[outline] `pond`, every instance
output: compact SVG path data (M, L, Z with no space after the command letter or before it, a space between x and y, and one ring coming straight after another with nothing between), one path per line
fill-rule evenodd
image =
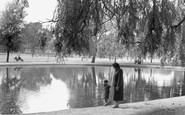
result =
M29 113L44 112L60 110L72 108L79 108L99 106L103 105L101 98L101 94L103 87L102 81L106 78L110 81L109 83L110 85L114 69L110 66L33 66L27 67L18 67L0 68L0 114L6 114ZM180 96L185 95L185 72L181 71L168 69L144 68L128 68L122 67L123 71L124 83L124 101L121 103L127 103L152 100Z

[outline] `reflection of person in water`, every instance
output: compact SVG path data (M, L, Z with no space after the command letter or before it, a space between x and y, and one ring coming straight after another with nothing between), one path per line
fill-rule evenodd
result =
M103 90L102 94L102 98L104 102L104 106L107 106L109 103L109 97L110 87L112 87L108 84L108 80L104 79L103 82L104 87Z
M117 63L115 63L112 65L115 70L112 83L113 87L113 100L115 103L113 106L113 108L118 108L119 106L119 101L122 101L123 99L123 73L122 69L121 69L119 64Z
M15 71L19 71L23 68L21 67L15 67L14 69Z

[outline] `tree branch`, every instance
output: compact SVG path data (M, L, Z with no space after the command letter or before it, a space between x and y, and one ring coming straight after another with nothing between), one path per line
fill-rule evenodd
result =
M103 22L102 21L102 25L111 20L113 20L111 19L115 16L113 14L110 18L109 16L109 19L108 19ZM105 13L104 12L104 14L105 14Z
M110 10L106 5L104 0L102 0L102 2L106 10L108 10L112 15L116 15L115 14L112 10L111 12L111 8Z
M184 17L178 24L170 26L170 28L176 28L180 26L185 20L185 15Z
M51 19L53 20L43 21L45 22L41 21L39 22L41 23L55 23L59 21L60 20L55 20Z

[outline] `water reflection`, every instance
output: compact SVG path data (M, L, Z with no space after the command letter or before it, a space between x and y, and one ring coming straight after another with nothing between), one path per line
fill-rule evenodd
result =
M67 109L68 108L67 105L69 98L69 93L66 85L63 81L55 79L51 73L50 76L52 80L51 84L46 86L41 86L39 92L27 91L26 95L25 96L27 100L27 109L24 109L23 113L30 113L43 112L54 111L63 109Z
M10 73L8 68L4 69L7 71L3 72L4 76L2 77L0 92L0 108L1 106L0 110L2 114L17 114L22 113L22 110L21 112L18 99L19 97L20 85L20 81L19 77L14 74L16 76L9 76L12 74Z
M110 67L85 67L75 66L71 67L68 66L64 67L27 67L19 68L21 67L11 68L0 68L0 113L5 114L10 114L43 112L73 108L79 108L97 106L103 105L101 98L101 94L103 87L102 81L106 78L111 81L113 73L113 69ZM166 98L178 96L185 95L185 73L181 71L158 69L126 68L122 68L124 73L123 72L124 80L124 99L123 103L127 103L134 102L152 100L162 98Z

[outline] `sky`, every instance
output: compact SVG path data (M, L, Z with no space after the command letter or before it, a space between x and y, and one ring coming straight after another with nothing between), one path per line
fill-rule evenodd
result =
M52 19L53 15L53 13L57 4L57 0L28 0L29 4L29 6L30 7L26 8L26 11L28 15L25 17L25 21L29 23L30 22L46 21L50 19ZM7 2L12 1L14 0L0 0L0 11L2 11L5 7L6 6Z

